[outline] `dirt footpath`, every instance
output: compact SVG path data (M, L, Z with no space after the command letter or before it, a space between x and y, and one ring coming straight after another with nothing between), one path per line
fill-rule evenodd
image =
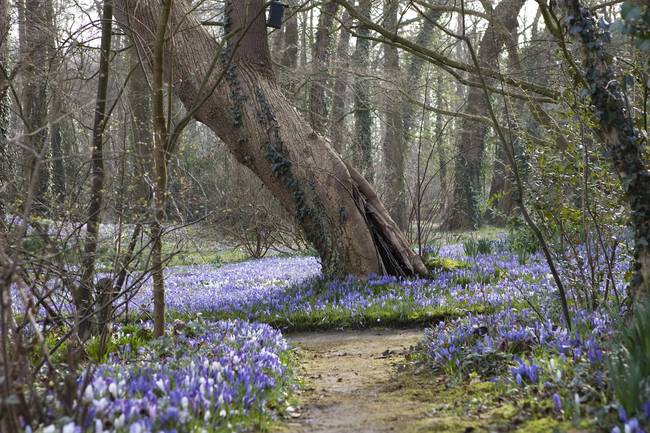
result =
M307 385L302 395L303 406L297 409L300 416L288 424L289 431L296 432L360 433L397 432L413 431L418 421L427 416L427 410L431 407L412 389L405 389L404 384L397 380L399 362L403 363L407 354L422 338L422 330L366 330L354 331L294 334L288 337L291 343L298 347L302 368L301 374Z
M299 395L301 402L279 428L278 433L463 433L549 433L561 426L560 430L575 433L584 431L550 417L535 419L521 412L521 408L502 398L491 382L473 381L449 388L445 375L433 373L425 363L410 360L411 349L421 341L423 330L370 329L361 331L321 332L288 335L289 341L298 348L301 377L306 385Z

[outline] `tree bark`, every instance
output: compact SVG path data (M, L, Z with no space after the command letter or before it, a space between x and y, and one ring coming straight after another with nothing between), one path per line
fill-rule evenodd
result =
M26 0L18 4L20 19L20 49L21 53L23 85L22 104L22 118L24 125L23 138L23 180L25 193L32 191L34 195L34 210L40 213L45 213L47 206L46 194L49 181L49 173L47 160L47 72L48 68L47 51L44 47L48 46L50 29L48 23L47 8L44 0Z
M353 163L360 169L362 174L372 183L374 176L372 145L372 124L370 100L370 91L368 71L370 52L369 29L364 25L358 22L356 45L353 57L353 63L355 74L353 87L354 97L354 115L355 125ZM370 17L372 3L371 0L360 0L359 9L360 13L366 18Z
M475 229L481 226L481 219L479 207L479 199L482 189L482 183L481 178L485 139L487 128L486 124L464 119L461 123L461 130L458 140L452 199L442 227L447 230L460 230ZM495 9L480 43L478 57L481 67L494 69L498 64L498 57L507 40L507 36L517 28L517 17L524 4L524 0L503 0ZM487 111L487 103L483 90L478 87L471 87L467 96L464 113L471 115L484 116Z
M167 184L168 178L167 165L171 142L165 110L164 86L165 42L173 0L164 0L154 40L152 66L152 107L154 131L153 157L155 172L155 179L153 191L153 216L151 224L152 252L153 302L154 336L159 337L164 334L165 320L165 300L164 267L162 252L163 223L166 216L165 208L168 191ZM166 113L171 118L172 112Z
M437 22L442 16L444 12L441 10L433 8L428 10L423 18L422 25L416 37L415 43L419 46L427 47L431 45L433 38L435 26ZM410 63L408 66L407 75L408 81L405 83L408 96L414 96L421 93L420 87L422 79L425 60L413 54ZM404 125L403 131L407 142L411 139L416 125L416 105L405 100L402 114Z
M9 7L8 0L0 0L0 104L0 184L7 185L8 177L10 166L7 151L7 137L9 118L9 107L7 99L7 92L9 85L9 80L6 75L8 72L8 49L10 29L10 23L8 11ZM0 196L0 233L4 225L4 190Z
M486 212L489 223L499 226L505 225L515 209L513 174L508 162L506 148L498 144L495 160L489 195L491 203ZM523 71L519 55L517 43L518 35L514 32L508 36L507 46L509 67L512 75L523 78ZM521 130L519 118L524 110L524 100L515 100L508 109L508 126L511 135ZM517 160L521 154L520 137L510 137Z
M345 143L348 136L346 132L346 124L345 120L349 79L348 69L349 67L349 52L350 34L347 28L351 23L351 18L346 9L342 15L341 22L341 26L336 53L336 77L334 82L332 106L330 136L334 147L338 152L342 154L346 148Z
M382 144L386 189L386 207L401 230L406 230L408 226L405 178L405 164L406 152L403 116L403 105L394 103L402 98L399 87L388 90L386 97L386 130ZM393 44L384 44L384 73L388 81L393 80L397 83L392 85L401 87L402 82L398 49ZM387 29L397 32L398 6L399 2L395 0L385 0L384 7L384 24Z
M9 37L11 28L11 24L9 18L9 7L8 0L0 0L0 64L2 67L0 70L0 101L4 101L5 97L6 97L9 84L9 78L5 75L9 73L8 66L8 55ZM1 103L0 106L5 107Z
M334 150L305 123L283 95L274 79L268 46L262 0L227 2L227 32L235 32L225 51L220 52L216 42L198 23L185 2L175 1L169 25L176 30L165 50L168 60L165 73L186 108L198 107L194 113L195 118L215 131L238 161L252 170L296 219L320 255L324 274L330 276L382 274L413 275L427 271L376 198L374 192L354 170L349 170ZM151 53L154 30L157 26L160 1L116 0L116 16L119 22L133 33L142 53ZM212 56L221 56L221 63L207 80L208 85L201 88L201 81L209 73Z
M325 97L330 55L329 51L331 43L331 32L334 19L338 6L335 2L327 2L321 9L314 48L312 73L310 85L310 107L309 111L310 119L310 123L314 130L321 134L324 134L325 124L327 117L327 106Z
M64 113L63 97L63 93L61 89L63 80L57 76L60 64L56 44L56 25L53 7L52 0L47 0L47 5L48 22L50 27L48 47L49 51L48 55L54 72L54 77L50 81L50 100L49 119L50 141L52 156L52 183L55 202L61 204L65 198L66 190L66 178L65 159L62 144L62 129Z
M77 309L77 322L79 335L83 338L88 338L91 324L89 320L92 315L92 293L94 285L95 266L102 206L104 195L104 167L103 150L104 132L108 118L107 105L111 43L112 35L113 0L104 0L102 15L102 30L100 46L100 59L93 128L91 163L91 194L86 227L86 236L84 248L84 259L82 265L82 274L75 301Z
M445 139L443 115L439 113L436 114L435 127L435 140L437 140L438 152L438 174L441 194L439 195L440 199L439 209L441 213L446 209L448 193L448 172L447 168L448 160ZM445 109L446 105L445 99L443 95L444 83L442 77L438 75L436 89L436 104L438 108Z
M132 211L134 215L134 221L141 223L149 217L149 200L151 196L151 187L153 180L152 169L153 165L152 158L153 128L152 123L150 86L147 80L136 49L132 48L129 52L129 60L130 68L133 72L129 81L127 95L130 111L131 135L131 142L135 157L134 166L136 174L134 181L136 185L135 202Z
M297 12L291 7L285 11L291 15L284 23L284 51L282 59L282 65L287 68L293 70L297 67L298 57L298 50L299 38L298 27Z

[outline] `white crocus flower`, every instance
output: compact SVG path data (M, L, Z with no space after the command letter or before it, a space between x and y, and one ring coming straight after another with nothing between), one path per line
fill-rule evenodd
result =
M88 384L84 391L83 401L86 403L90 403L93 399L94 395L94 390L91 384Z
M122 414L115 420L114 424L117 429L118 429L122 428L125 424L125 418L124 414Z

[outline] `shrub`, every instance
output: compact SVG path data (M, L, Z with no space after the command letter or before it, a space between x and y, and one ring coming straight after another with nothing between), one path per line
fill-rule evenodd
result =
M490 254L492 251L492 241L485 239L479 239L469 238L463 242L463 248L466 255L471 257L475 257L481 254Z
M540 247L539 242L533 233L526 227L521 225L513 227L509 230L506 239L507 248L518 257L520 263L526 263L526 262L530 256L539 251Z
M620 346L610 359L609 366L612 390L618 401L623 407L628 415L632 416L642 411L643 405L650 401L650 302L646 302L646 304L638 308L632 322L622 331Z

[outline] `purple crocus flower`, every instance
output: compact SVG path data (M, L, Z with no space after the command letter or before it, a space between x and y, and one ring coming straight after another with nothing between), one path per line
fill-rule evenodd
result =
M562 411L562 402L560 397L559 394L555 393L554 393L551 398L553 403L553 405L555 412L559 412L558 413Z

